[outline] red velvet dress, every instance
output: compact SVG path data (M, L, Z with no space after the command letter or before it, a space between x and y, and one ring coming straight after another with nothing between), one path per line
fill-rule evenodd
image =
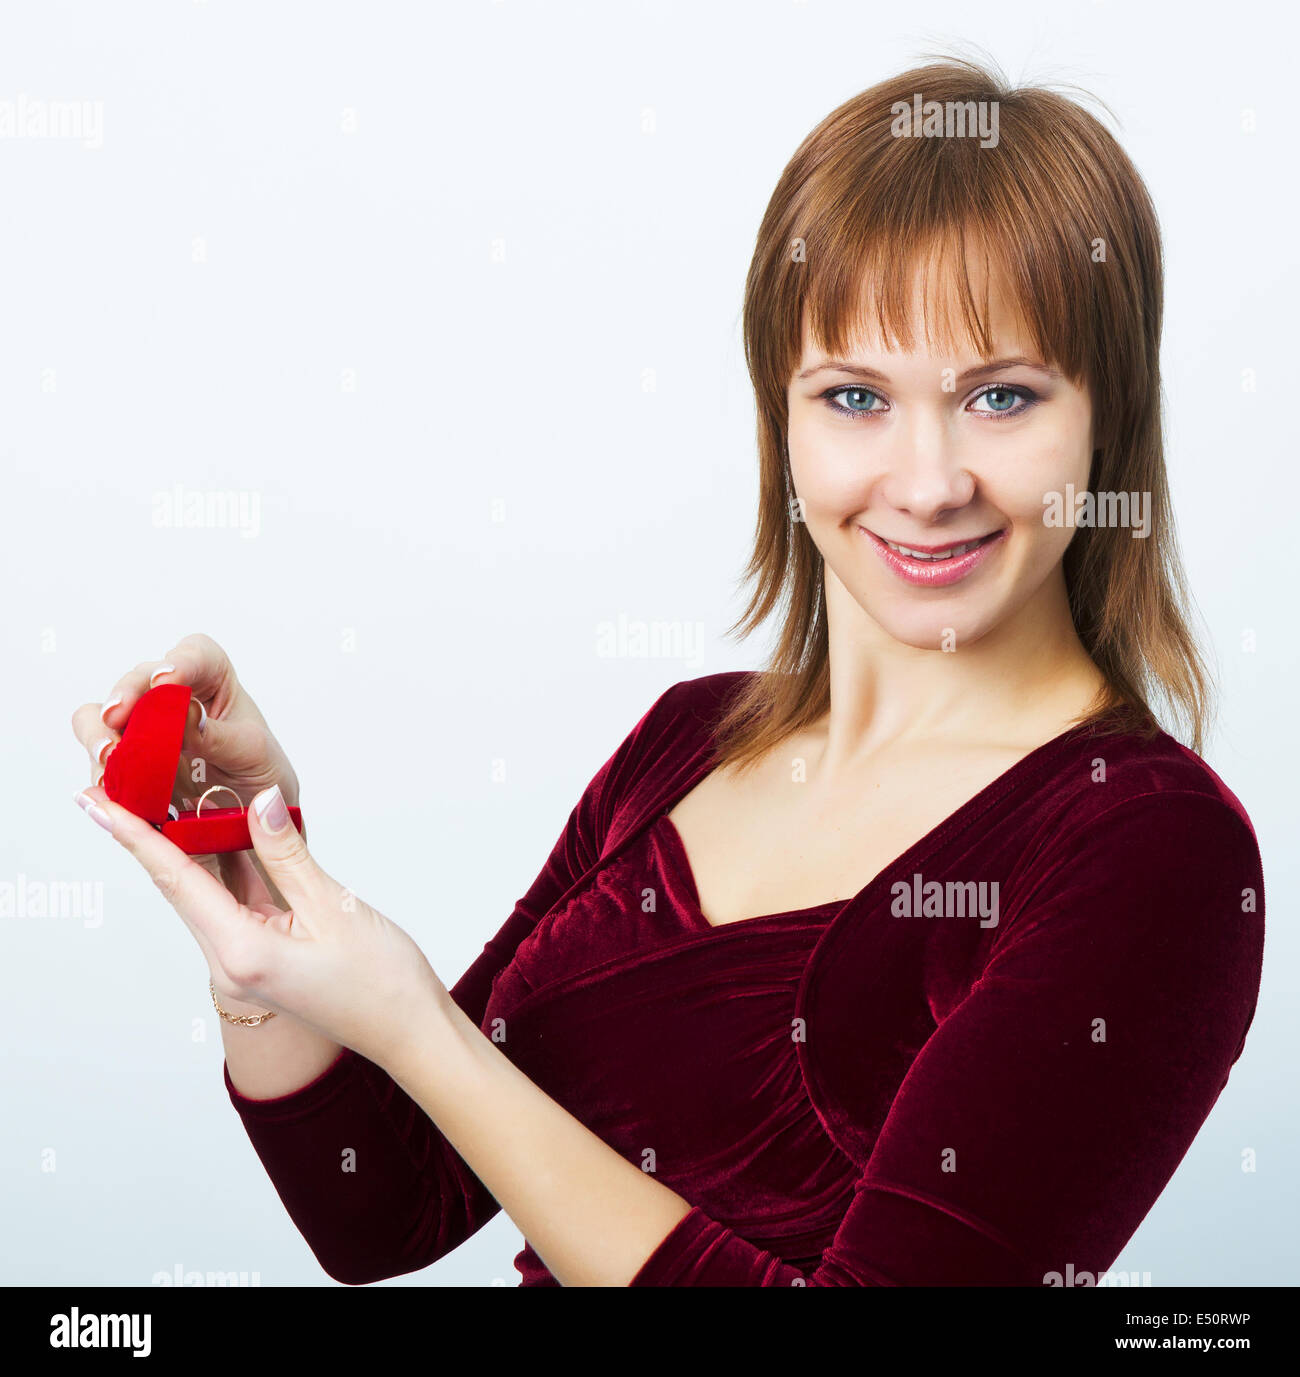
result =
M537 879L451 996L532 1080L606 1142L693 1205L634 1277L632 1285L1048 1285L1055 1274L1104 1272L1155 1201L1223 1088L1255 1012L1263 947L1263 875L1254 835L1242 806L1205 763L1163 733L1153 741L1075 727L1029 754L843 902L711 928L702 916L682 842L665 813L712 769L712 724L740 673L682 681L661 696L592 779ZM424 1113L376 1066L347 1050L312 1084L263 1102L226 1090L289 1213L329 1276L357 1284L413 1271L443 1257L498 1212L496 1202ZM524 1285L556 1284L528 1245L515 1260ZM355 1149L356 1171L339 1170L343 1149Z
M796 988L816 939L845 901L713 927L703 918L684 847L671 819L661 816L639 840L539 924L498 979L486 1009L487 1020L504 1019L512 1061L598 1136L690 1200L709 1200L712 1215L803 1267L815 1268L848 1207L856 1172L821 1126L803 1083L794 1044ZM557 1285L529 1245L515 1259L525 1285Z

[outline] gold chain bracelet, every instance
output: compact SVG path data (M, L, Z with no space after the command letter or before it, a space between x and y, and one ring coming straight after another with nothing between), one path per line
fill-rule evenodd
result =
M209 986L214 1006L221 1017L232 1024L249 1027L257 1027L267 1019L275 1017L274 1011L267 1011L254 1015L234 1015L223 1009L217 1000L213 979L210 979Z

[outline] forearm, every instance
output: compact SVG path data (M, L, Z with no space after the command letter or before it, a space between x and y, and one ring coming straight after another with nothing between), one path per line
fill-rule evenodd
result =
M686 1200L620 1155L541 1090L503 1054L448 997L431 1004L422 1028L412 1032L384 1068L431 1119L518 1227L561 1285L625 1286L691 1206Z
M343 1056L308 1088L268 1101L231 1096L249 1139L288 1214L325 1271L336 1280L351 1285L363 1285L419 1270L447 1255L496 1215L499 1206L430 1121L381 1067L358 1055Z

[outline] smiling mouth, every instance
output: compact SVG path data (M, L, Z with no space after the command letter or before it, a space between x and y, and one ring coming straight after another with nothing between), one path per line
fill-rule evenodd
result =
M876 538L895 552L906 557L927 562L938 562L959 557L996 538L1002 533L1000 529L978 538L944 547L921 547L899 544L878 536Z
M993 559L1008 535L1009 528L1005 527L983 536L942 546L925 547L889 541L859 525L858 530L869 539L876 553L893 574L907 584L924 589L946 589L961 583L988 561Z

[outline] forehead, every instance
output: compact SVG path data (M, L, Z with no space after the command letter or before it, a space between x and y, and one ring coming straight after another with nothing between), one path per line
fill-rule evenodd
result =
M820 339L813 332L813 312L805 305L802 321L802 347L799 368L811 367L827 357L865 359L902 354L928 358L972 362L1000 356L1035 353L1032 336L1021 307L1003 271L982 256L970 251L962 263L934 255L916 261L902 291L889 289L872 277L864 277L853 296L853 306L840 321L842 340ZM979 333L981 322L988 337L988 348L982 350Z

